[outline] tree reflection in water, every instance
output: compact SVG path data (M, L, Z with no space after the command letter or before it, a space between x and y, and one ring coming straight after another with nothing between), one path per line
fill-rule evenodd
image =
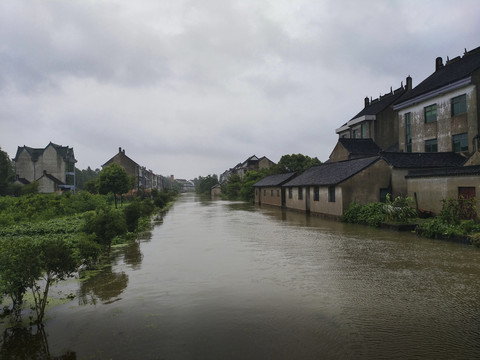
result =
M128 276L123 272L117 273L113 272L112 266L107 266L102 272L95 276L82 281L79 290L79 304L82 305L93 304L93 305L97 304L98 300L102 301L104 303L108 303L119 300L118 296L124 291L128 283Z
M47 337L43 326L36 326L27 328L15 327L5 329L0 344L0 359L27 359L50 360L76 360L76 353L68 350L65 354L58 356L54 356L50 355Z

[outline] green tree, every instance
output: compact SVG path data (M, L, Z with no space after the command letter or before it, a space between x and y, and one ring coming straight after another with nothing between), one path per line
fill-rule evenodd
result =
M256 171L247 171L243 178L240 189L238 193L238 199L249 202L254 202L255 198L254 188L254 184L266 176L270 175L271 171L270 169L263 169Z
M283 155L274 169L275 174L276 173L303 172L313 166L320 165L321 161L316 157L312 158L308 156L301 154L292 154L290 155Z
M80 190L86 190L91 192L91 188L87 188L87 184L89 184L93 182L97 179L100 172L100 170L98 169L92 170L89 165L86 170L81 170L77 168L75 168L76 178L76 188Z
M18 320L20 317L23 300L25 293L30 286L32 277L37 279L41 274L41 268L37 249L32 243L31 238L27 237L19 237L17 238L0 238L0 294L9 297L12 302L12 311Z
M104 194L113 193L115 200L115 207L117 207L117 196L128 192L130 184L130 180L127 173L124 168L114 162L104 168L99 174L98 179L98 190L100 194Z
M227 199L232 200L238 200L241 187L242 187L242 181L239 175L235 174L231 175L226 183L222 185L222 194L226 195Z
M126 233L128 229L127 228L126 220L123 212L106 207L95 212L90 212L85 215L85 224L83 230L88 234L94 234L95 236L94 240L98 243L106 247L110 247L112 241L115 237Z
M216 174L212 174L214 175L209 175L206 177L199 177L199 179L198 183L196 187L196 192L197 194L210 195L211 188L215 185L218 184L218 178Z
M37 316L37 323L42 323L45 314L45 310L47 303L49 290L52 284L72 276L77 269L77 263L73 249L65 240L59 237L45 237L37 241L38 256L41 269L42 276L33 273L30 279L30 286L34 299L35 305L35 309ZM44 280L41 282L38 280Z
M9 157L7 153L0 149L0 196L7 195L9 192L9 184L15 180L15 176L13 164Z

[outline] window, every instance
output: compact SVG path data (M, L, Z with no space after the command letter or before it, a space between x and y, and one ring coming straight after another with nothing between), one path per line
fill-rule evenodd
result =
M335 186L330 186L328 189L328 201L331 202L335 202Z
M463 134L453 135L452 138L452 146L453 152L464 152L468 151L468 134L466 133L461 133Z
M277 197L281 196L280 195L280 190L277 189Z
M314 188L314 201L319 201L319 188L320 187L316 186Z
M359 133L358 129L354 129L353 131L352 138L359 138Z
M364 123L362 123L361 126L361 137L364 139L368 138L368 124Z
M266 190L264 188L264 194L262 195L266 196Z
M271 197L273 197L273 189L271 189Z
M425 152L437 152L438 150L437 139L431 139L425 141Z
M298 187L298 200L303 200L303 189L302 187Z
M404 115L405 123L405 152L412 152L412 147L411 128L411 113L409 112Z
M293 195L293 192L291 186L288 190L288 195L289 199L292 199Z
M466 113L467 109L466 102L466 93L462 95L458 96L451 99L451 108L452 116L455 116L461 114Z
M425 123L429 123L434 122L437 120L437 113L436 104L434 104L424 108Z

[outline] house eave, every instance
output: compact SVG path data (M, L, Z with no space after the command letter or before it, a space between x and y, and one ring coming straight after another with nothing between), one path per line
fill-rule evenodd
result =
M350 127L363 122L366 121L375 121L376 119L376 115L364 115L357 118L351 119L351 120L347 122L347 124L335 130L338 135L339 133L347 130L351 128Z
M407 107L420 102L430 99L462 87L471 84L471 75L469 77L462 79L439 88L419 95L413 98L407 100L401 103L394 105L393 110L395 111L400 110Z

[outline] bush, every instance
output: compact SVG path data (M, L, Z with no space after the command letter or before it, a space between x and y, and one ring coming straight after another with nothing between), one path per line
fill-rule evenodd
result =
M113 239L117 236L124 235L127 231L127 226L125 217L122 211L121 211L107 207L96 212L90 212L85 214L85 220L84 231L88 234L95 234L95 241L104 246L110 246Z

